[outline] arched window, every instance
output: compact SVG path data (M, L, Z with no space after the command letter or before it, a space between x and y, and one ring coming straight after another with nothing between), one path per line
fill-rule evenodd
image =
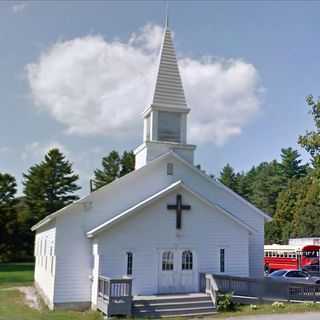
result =
M192 270L193 268L193 255L191 251L189 250L185 250L187 251L183 251L182 256L182 270Z
M174 269L174 256L172 251L164 251L162 255L162 270L165 271L170 271Z

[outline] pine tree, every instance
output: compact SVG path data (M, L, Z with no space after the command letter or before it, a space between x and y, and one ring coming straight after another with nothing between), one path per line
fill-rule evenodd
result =
M120 163L121 165L120 176L123 176L130 172L134 170L135 166L135 157L133 151L127 152L128 151L124 151Z
M305 165L301 165L302 159L301 161L300 156L297 150L293 150L292 148L286 148L281 149L281 163L279 164L281 172L284 178L288 181L293 178L300 178L306 175L307 173L307 166Z
M273 217L273 225L277 227L277 234L272 236L274 241L279 242L287 243L288 239L293 236L293 232L294 228L296 213L299 203L305 196L306 192L310 186L311 180L308 176L300 179L291 179L287 186L279 195L277 199L277 204L275 213Z
M252 171L251 170L247 173L243 173L245 172L239 173L236 176L237 185L236 188L237 193L247 200L249 200L252 194L251 186L252 182L251 180L252 176L251 175Z
M9 261L14 256L15 250L16 239L17 223L17 212L15 207L16 201L15 197L17 190L17 186L16 181L14 177L8 174L4 173L0 173L0 261Z
M102 162L102 169L96 169L94 172L94 180L95 188L97 189L105 185L110 183L120 176L121 160L118 152L114 150L110 152L108 156L103 157Z
M251 187L252 189L252 194L249 200L254 204L260 209L268 214L273 215L275 211L276 205L276 201L279 194L284 188L284 181L280 171L279 163L275 160L269 163L265 162L260 164L259 166L255 168L255 172Z
M30 223L33 223L71 203L79 198L75 193L81 188L76 183L79 178L79 176L73 172L72 165L58 149L51 149L45 156L42 162L31 167L26 174L23 175L24 179L23 184L26 204L30 213Z
M0 205L10 205L14 200L17 190L17 186L16 181L14 177L6 173L1 173L0 171Z
M235 173L233 168L229 165L231 164L226 164L228 165L225 165L220 173L219 181L234 191L237 191L237 178L236 173Z
M102 162L102 169L96 169L94 172L94 181L95 189L99 189L103 186L112 182L116 179L121 177L134 170L135 164L135 157L133 151L124 151L121 158L117 151L113 150L107 156L103 157Z

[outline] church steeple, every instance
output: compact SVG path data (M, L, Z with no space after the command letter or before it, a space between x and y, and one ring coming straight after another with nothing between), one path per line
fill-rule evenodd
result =
M187 107L185 96L181 79L174 46L170 29L168 25L168 18L167 16L163 40L160 53L160 59L159 66L155 88L153 99L153 105L158 105L180 107Z
M193 153L195 146L187 144L187 115L190 110L187 106L174 46L167 15L159 58L159 64L152 103L143 113L144 119L144 143L135 150L136 158L136 168L139 168L163 153L173 150L188 161L193 163Z

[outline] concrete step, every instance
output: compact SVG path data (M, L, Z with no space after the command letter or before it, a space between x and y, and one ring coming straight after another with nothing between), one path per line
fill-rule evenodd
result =
M213 313L217 310L212 306L210 307L201 307L181 308L158 309L150 310L134 310L133 313L134 316L151 317L160 316L158 317L167 316L174 316L187 315L192 316L196 314L205 313Z
M197 295L176 295L150 296L150 298L146 297L140 298L139 296L134 298L133 303L136 304L145 305L157 303L165 303L182 302L207 301L211 301L210 297L207 295L203 294L199 294Z
M133 307L132 311L134 316L143 317L173 317L177 316L181 317L196 316L201 317L211 315L216 313L215 305L214 307L211 299L208 295L199 293L193 294L171 295L148 296L144 297L135 297L133 301Z
M214 312L207 312L195 313L191 315L189 314L179 314L179 318L184 317L189 318L190 316L198 318L211 316L217 314L217 311L212 311ZM170 318L175 316L169 315L163 315L159 317L164 318Z
M143 309L147 310L160 309L179 308L200 307L210 307L212 306L212 302L211 300L209 301L192 301L188 302L182 301L176 302L156 303L144 304L134 303L133 305L133 309L136 310L143 310Z

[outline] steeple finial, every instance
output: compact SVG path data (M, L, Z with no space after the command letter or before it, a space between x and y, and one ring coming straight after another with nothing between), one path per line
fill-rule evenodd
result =
M168 29L169 27L169 1L166 1L166 6L165 21L165 29Z

